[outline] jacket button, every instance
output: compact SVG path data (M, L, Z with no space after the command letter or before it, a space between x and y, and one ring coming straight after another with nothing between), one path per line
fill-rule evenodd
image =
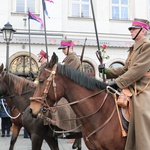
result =
M121 77L120 82L123 82L123 79Z

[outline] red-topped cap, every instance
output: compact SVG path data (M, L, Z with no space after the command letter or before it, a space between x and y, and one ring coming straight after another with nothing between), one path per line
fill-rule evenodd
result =
M48 58L47 52L46 54L43 50L41 50L38 55L39 56L46 58Z
M63 49L67 47L73 47L74 46L74 42L73 44L72 40L62 40L60 44L60 47L57 49Z
M133 29L146 28L144 29L149 30L150 27L149 22L148 20L143 19L139 19L135 18L133 22L131 27L128 28L129 30Z

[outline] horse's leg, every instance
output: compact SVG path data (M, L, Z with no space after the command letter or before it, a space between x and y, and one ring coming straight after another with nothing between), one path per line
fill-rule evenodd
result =
M42 145L43 141L43 138L40 137L34 134L35 135L31 134L32 150L41 150Z
M54 137L49 137L48 135L45 139L45 140L51 149L52 150L59 150L58 141L58 139Z
M82 148L82 139L80 137L78 140L79 144L78 142L78 150L81 150Z
M9 150L13 150L14 148L14 146L18 137L21 127L22 126L18 126L14 124L13 124L11 128L12 134L10 144Z
M81 138L76 138L72 146L72 150L73 149L81 150L82 146L81 142Z

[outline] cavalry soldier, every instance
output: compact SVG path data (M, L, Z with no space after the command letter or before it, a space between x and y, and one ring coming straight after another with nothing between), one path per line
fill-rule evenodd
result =
M62 40L60 44L60 47L58 49L60 50L61 48L62 51L66 56L62 62L63 64L64 62L64 65L74 68L77 70L80 70L81 66L81 62L79 58L75 52L73 51L74 43L73 44L72 40ZM81 144L81 142L80 140L82 139L76 139L72 147L74 149L76 148L80 141ZM63 104L63 101L64 100L67 102L65 99L66 98L62 98L63 100L61 100ZM71 112L73 111L71 110L70 110Z
M47 61L48 56L47 53L46 53L42 50L41 50L38 55L38 62L42 65L46 63Z
M47 53L45 53L42 49L39 53L38 55L37 53L38 57L38 61L40 64L39 71L40 69L43 65L47 63L48 56ZM36 84L38 84L38 75L34 82ZM32 75L33 77L35 76L33 75ZM31 74L32 74L32 73L31 72Z
M76 69L79 70L81 65L81 62L79 58L75 52L73 51L74 43L73 44L72 40L62 40L60 44L60 47L57 49L62 49L62 51L66 56L64 60L63 61L64 65L67 65L68 66Z
M132 94L132 106L131 115L128 132L127 141L125 148L125 150L150 150L150 132L149 128L150 124L150 42L148 38L146 36L150 26L149 25L149 21L144 19L139 19L135 18L133 22L131 27L128 28L131 34L131 36L135 43L131 46L129 50L129 54L124 66L122 67L112 69L108 68L104 69L104 65L100 65L99 67L99 71L102 72L102 68L106 74L107 78L115 78L115 80L109 83L108 84L113 87L117 85L120 89L128 88L131 90Z

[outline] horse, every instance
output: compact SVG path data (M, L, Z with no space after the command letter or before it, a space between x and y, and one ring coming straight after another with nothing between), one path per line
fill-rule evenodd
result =
M51 149L52 150L59 150L58 143L57 139L51 135L53 135L53 132L49 130L49 126L44 126L43 121L42 119L38 118L36 119L32 117L29 111L28 107L30 103L30 102L29 98L32 96L35 89L35 87L34 83L23 78L12 74L5 71L3 71L3 63L0 68L0 75L1 73L0 80L0 96L3 96L7 101L7 96L9 99L10 97L12 102L21 114L21 122L20 122L27 131L30 137L32 144L32 150L41 150L43 139L45 139L45 140ZM19 129L17 130L16 131L16 136L18 136L20 129ZM13 134L12 136L11 143L13 138L14 140ZM14 150L12 146L10 150ZM51 136L48 135L50 134Z
M7 99L9 97L15 106L19 111L21 114L21 122L27 131L30 137L32 144L32 150L40 150L42 145L43 139L45 139L45 140L51 149L52 150L59 150L58 142L58 138L57 140L59 134L54 134L53 130L53 126L51 127L48 125L44 125L43 123L43 119L39 118L33 118L29 110L30 99L29 99L33 94L35 90L35 84L31 81L24 79L26 78L19 77L13 74L3 71L3 63L0 68L0 75L1 73L0 80L0 96L2 96ZM81 149L81 145L77 145L78 148ZM18 129L18 135L19 133L20 129L19 131ZM58 129L55 127L54 127L54 128ZM13 149L14 148L10 149L13 150ZM81 143L76 143L79 144Z
M84 141L86 145L89 150L124 150L126 141L126 137L122 136L121 128L119 122L116 104L113 96L107 89L107 84L96 79L88 76L81 72L69 67L62 65L57 62L57 56L54 52L51 59L41 70L39 77L39 82L33 95L30 99L31 99L30 108L32 115L42 115L42 110L50 110L59 108L57 107L62 107L69 104L57 105L53 105L58 102L61 97L65 97L77 116L77 119L80 119L82 126L82 133Z

